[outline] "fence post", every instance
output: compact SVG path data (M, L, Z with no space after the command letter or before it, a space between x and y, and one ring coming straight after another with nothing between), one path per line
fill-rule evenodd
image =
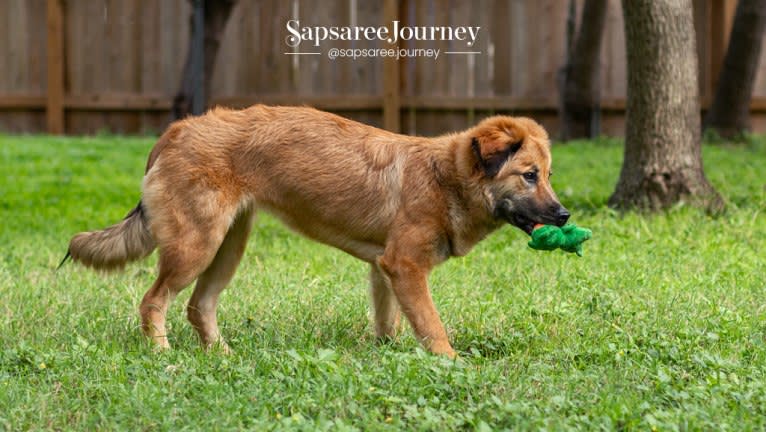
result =
M394 57L385 57L383 60L383 112L384 128L389 131L398 133L400 130L400 110L401 106L400 87L400 75L399 61ZM393 21L398 20L398 0L385 0L383 12L384 21L384 25L389 26ZM397 42L392 48L399 49L398 37Z
M51 134L61 134L65 132L64 123L64 36L63 9L62 0L47 0L47 78L46 111L47 132Z

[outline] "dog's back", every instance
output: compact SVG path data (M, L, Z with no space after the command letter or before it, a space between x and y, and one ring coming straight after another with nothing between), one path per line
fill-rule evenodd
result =
M167 133L168 142L153 152L144 184L144 195L149 215L154 213L153 208L174 200L192 204L196 208L207 208L211 202L221 201L241 207L250 206L270 212L301 233L344 250L360 258L368 259L381 251L388 231L399 208L407 164L412 160L418 139L394 134L315 109L294 107L268 107L258 105L242 111L215 109L204 116L175 123Z

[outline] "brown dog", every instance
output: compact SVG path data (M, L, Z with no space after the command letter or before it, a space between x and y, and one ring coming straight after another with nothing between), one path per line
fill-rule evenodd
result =
M219 295L232 277L241 258L257 210L269 211L301 234L344 251L370 264L371 294L375 317L375 331L379 337L394 336L402 310L422 344L433 352L455 356L428 290L427 278L432 268L450 257L464 255L481 239L507 222L530 234L535 223L563 225L570 216L550 187L551 161L548 136L543 128L529 118L492 117L463 132L432 138L398 135L312 108L255 106L239 111L217 108L202 116L174 122L159 140L148 158L141 202L120 223L100 231L81 233L72 238L68 251L73 259L96 269L115 269L147 255L159 246L159 277L143 298L140 309L144 332L161 347L169 347L164 323L168 304L184 286L198 280L187 309L188 317L206 347L218 343L227 350L217 327L216 310Z

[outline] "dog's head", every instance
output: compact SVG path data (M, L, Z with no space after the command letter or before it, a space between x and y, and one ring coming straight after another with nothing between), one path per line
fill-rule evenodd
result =
M534 121L528 118L518 117L496 116L484 120L469 131L472 154L474 158L473 172L479 177L495 219L504 220L530 234L537 223L563 226L571 215L560 203L550 184L551 166L550 142L546 131Z

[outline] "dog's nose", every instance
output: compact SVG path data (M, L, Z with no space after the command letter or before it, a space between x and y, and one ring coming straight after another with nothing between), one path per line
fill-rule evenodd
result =
M559 209L556 216L556 224L559 226L563 226L568 220L570 216L570 214L567 209L562 206Z

